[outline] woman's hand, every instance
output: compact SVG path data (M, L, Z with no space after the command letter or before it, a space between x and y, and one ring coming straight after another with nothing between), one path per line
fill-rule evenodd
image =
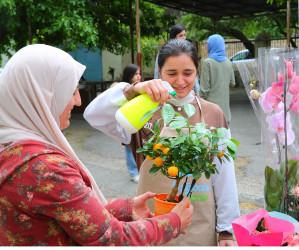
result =
M154 217L154 214L150 212L145 202L147 200L156 196L156 194L151 192L148 192L146 193L136 197L134 197L133 202L132 212L132 216L134 221L141 219L144 219Z
M182 234L186 234L186 230L188 226L189 227L191 223L191 219L193 214L193 206L190 202L190 201L188 197L184 197L182 201L177 204L171 211L177 213L181 220L181 232ZM187 205L189 204L189 206L187 209Z
M232 240L219 240L219 246L236 246L234 241Z
M141 82L135 85L134 84L133 90L137 93L142 94L147 93L151 98L154 102L162 101L161 102L162 104L168 100L170 98L168 89L167 88L163 83L161 79L153 79L155 80L144 81L146 82Z

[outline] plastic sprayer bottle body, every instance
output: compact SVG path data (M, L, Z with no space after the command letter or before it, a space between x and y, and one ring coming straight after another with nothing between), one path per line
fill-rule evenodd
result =
M143 94L134 98L120 107L120 108L116 113L115 117L118 122L127 132L132 134L135 133L143 127L147 122L150 118L151 116L148 117L140 122L141 119L144 115L147 112L158 107L159 103L160 102L153 102L149 96L148 94ZM175 96L176 94L169 84L170 83L164 82L163 82L167 87L169 89L169 93Z

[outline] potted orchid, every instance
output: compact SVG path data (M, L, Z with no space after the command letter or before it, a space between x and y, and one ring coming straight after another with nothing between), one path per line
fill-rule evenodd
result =
M239 142L234 139L224 139L227 132L227 128L216 128L214 127L206 128L206 124L200 123L191 126L190 119L195 113L195 107L190 104L181 105L186 115L183 116L175 112L173 107L169 103L150 111L144 115L142 119L145 119L161 108L162 117L156 121L153 129L148 128L153 134L146 144L136 152L142 152L149 160L153 160L153 166L148 172L154 176L159 172L163 175L175 181L175 184L170 191L167 201L174 203L180 200L183 195L178 196L178 188L180 181L188 175L192 175L194 179L192 183L194 185L197 179L204 175L208 180L212 174L216 174L218 171L213 160L215 157L219 159L220 163L224 161L229 161L235 158ZM172 129L176 131L177 137L167 137L159 135L164 122Z
M265 208L269 211L277 211L292 216L294 219L299 220L299 189L298 185L299 173L299 140L295 135L299 133L299 116L298 112L299 108L299 77L294 66L298 65L298 50L290 51L285 51L274 49L266 49L264 48L259 50L259 64L257 68L258 74L253 74L244 68L242 70L242 77L247 93L260 122L262 129L262 141L263 157L265 166L264 173L265 180L264 191Z

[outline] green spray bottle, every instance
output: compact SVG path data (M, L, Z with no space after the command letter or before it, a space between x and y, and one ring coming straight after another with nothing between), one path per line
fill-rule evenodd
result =
M120 107L120 109L116 112L115 117L118 122L128 133L133 134L139 131L147 122L151 117L151 115L145 119L140 121L144 114L153 109L157 108L160 102L153 102L149 95L146 93L138 96L134 98ZM177 93L173 89L168 82L164 81L163 82L169 91L169 94L175 97Z

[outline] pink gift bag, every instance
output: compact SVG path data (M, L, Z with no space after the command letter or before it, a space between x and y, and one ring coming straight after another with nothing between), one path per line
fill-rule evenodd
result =
M234 220L232 223L233 228L236 239L239 246L280 246L286 242L294 234L295 230L294 224L288 221L276 218L270 216L267 210L261 209L253 213L248 215L242 216ZM252 235L251 232L255 230L259 221L264 217L264 227L272 231L272 233L261 234L257 235Z

